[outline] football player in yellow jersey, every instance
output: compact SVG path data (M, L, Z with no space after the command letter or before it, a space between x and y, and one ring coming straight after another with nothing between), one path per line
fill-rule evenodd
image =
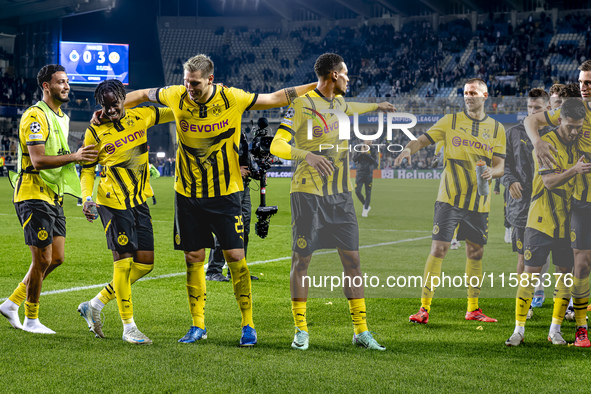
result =
M457 236L458 240L466 239L466 273L468 278L477 277L480 284L482 279L482 257L488 234L488 215L490 208L490 195L480 195L477 190L477 182L488 181L503 176L506 147L505 130L501 124L487 116L484 110L484 103L488 96L486 83L478 78L468 80L464 87L464 98L466 109L460 113L446 115L419 138L410 142L395 160L395 166L400 165L404 159L410 160L413 154L425 147L443 140L445 145L445 166L435 207L431 252L425 265L420 311L408 318L412 322L425 324L428 322L431 303L434 292L433 277L440 277L442 262L450 246L455 227L460 224ZM468 305L465 319L486 322L496 322L497 320L484 315L478 305L480 287L468 286ZM482 160L488 165L480 180L476 179L476 163Z
M64 261L64 252L66 229L66 224L62 206L62 200L64 192L79 194L79 182L72 163L94 160L98 154L92 145L80 149L75 153L70 153L67 142L69 119L61 110L61 105L69 101L69 81L63 66L51 64L43 67L39 72L37 78L38 84L43 92L43 99L25 111L21 119L19 130L19 172L15 187L13 202L25 235L25 243L29 246L32 256L32 263L26 276L9 298L0 307L0 313L5 316L13 327L35 333L52 334L56 333L41 323L38 317L40 295L43 280ZM25 322L21 325L18 314L18 308L25 299Z
M531 201L524 238L524 251L525 269L520 278L516 301L516 325L513 335L504 343L508 346L518 346L523 342L526 317L536 283L544 280L539 274L550 252L558 273L554 300L554 307L548 340L557 345L566 345L560 329L571 294L570 280L565 278L565 274L570 274L574 264L575 276L572 280L572 292L577 323L575 346L584 347L591 347L587 334L586 311L589 295L588 265L577 267L580 262L575 258L569 240L569 222L571 207L571 200L575 187L575 178L591 173L591 164L584 162L585 155L579 155L576 142L577 138L583 130L587 108L579 99L571 98L564 101L560 110L561 114L556 120L560 127L543 136L541 140L551 144L554 148L556 164L551 167L542 167L535 159L536 167L533 183ZM580 277L580 271L586 271L586 276ZM577 199L573 199L573 207Z
M214 248L213 232L217 237L230 270L235 297L242 315L242 335L240 341L240 346L254 346L258 341L252 317L251 281L243 247L243 226L239 193L243 188L238 153L241 131L241 118L244 111L273 108L288 105L297 96L314 89L315 84L311 84L284 89L268 94L252 94L236 88L228 88L214 84L214 65L210 58L204 55L196 55L184 63L184 84L159 88L139 90L127 95L125 107L129 108L146 101L163 104L173 111L176 123L178 145L175 175L175 207L174 248L184 251L187 268L187 290L192 324L187 334L178 342L191 343L207 338L204 316L206 293L204 268L205 248Z
M136 344L152 344L151 340L138 329L133 318L133 307L131 295L131 284L152 271L154 264L154 239L150 211L145 200L154 194L149 183L150 175L149 153L147 143L147 129L156 124L174 121L174 116L169 108L142 107L124 110L125 88L119 80L107 80L100 83L95 92L95 100L102 107L103 123L98 126L91 126L86 130L84 145L95 145L99 151L98 158L94 162L84 164L81 174L82 196L85 201L83 211L90 222L97 218L90 210L91 206L96 205L106 234L108 247L112 250L114 265L113 281L91 300L80 304L77 310L87 322L90 329L97 337L104 338L100 313L104 305L116 297L120 315L124 326L123 340ZM92 200L96 164L102 165L103 169L97 193L97 205Z
M344 276L351 280L342 287L348 300L354 327L353 343L370 349L385 350L372 336L367 327L363 285L355 286L354 278L362 276L360 265L358 225L354 207L348 166L349 162L348 140L339 138L339 121L337 116L320 113L325 109L337 109L348 115L373 111L394 111L393 105L387 102L376 104L346 103L343 98L349 81L347 67L342 57L336 54L327 53L320 56L315 63L315 72L318 78L318 85L316 89L297 99L287 112L273 140L270 151L279 157L295 161L296 167L292 178L290 195L292 215L292 263L290 275L290 285L293 315L296 328L292 349L305 350L310 346L306 316L309 281L303 280L315 250L337 248L343 266ZM311 118L317 121L313 128L313 138L308 137L308 122ZM293 136L295 146L288 145Z
M586 327L586 310L589 303L589 272L591 264L591 194L589 188L591 180L591 174L581 174L575 178L575 188L573 196L571 219L571 245L574 251L574 279L572 293L575 320L578 327ZM554 147L541 139L534 128L548 124L555 126L559 118L563 118L561 113L562 109L557 109L543 114L538 114L527 117L524 122L528 135L534 144L537 158L543 166L554 164L556 160L550 150L555 151ZM580 153L585 156L585 161L590 163L591 155L591 61L586 61L579 68L579 83L580 91L586 110L586 114L582 129L577 140L577 147ZM589 342L581 330L581 336L577 331L577 343L585 344Z

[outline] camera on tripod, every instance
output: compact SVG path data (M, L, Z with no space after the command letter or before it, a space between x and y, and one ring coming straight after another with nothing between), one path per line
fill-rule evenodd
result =
M257 221L255 225L255 233L261 238L265 238L268 234L270 219L278 210L278 206L266 206L266 173L271 167L273 157L270 151L270 148L273 138L272 136L268 135L270 130L268 126L268 122L266 118L259 118L257 123L258 129L254 129L254 135L250 152L252 156L251 164L249 170L252 178L260 181L260 204L256 211Z

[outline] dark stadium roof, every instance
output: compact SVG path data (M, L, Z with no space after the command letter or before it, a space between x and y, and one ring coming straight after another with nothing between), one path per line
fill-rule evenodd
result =
M21 24L32 23L43 20L58 19L56 18L83 14L91 12L111 10L116 4L116 0L0 0L0 23Z

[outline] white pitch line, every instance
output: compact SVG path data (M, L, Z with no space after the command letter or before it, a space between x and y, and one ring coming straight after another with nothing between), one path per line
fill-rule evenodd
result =
M41 295L48 295L72 292L104 287L107 283L99 284L86 286L82 286L56 290L46 291L42 292ZM398 243L411 242L431 238L431 236L421 237L388 242L371 245L360 246L360 249L370 248L398 244ZM180 273L173 273L138 279L140 281L144 281L161 279L186 275L185 271ZM291 260L291 256L287 256L279 258L250 262L249 261L248 266L280 261ZM321 255L337 253L337 250L329 250L327 251L317 252L313 255ZM0 302L4 301L8 298L0 298ZM207 264L204 267L206 270Z

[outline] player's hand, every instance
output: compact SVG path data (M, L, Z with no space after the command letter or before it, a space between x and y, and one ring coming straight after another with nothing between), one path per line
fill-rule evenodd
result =
M386 101L385 102L381 102L377 104L378 106L378 110L381 111L390 112L394 112L397 110L394 106L394 105Z
M250 175L250 171L248 170L248 166L240 166L240 169L242 178L244 178Z
M515 182L511 184L509 188L509 192L512 198L516 200L521 199L522 195L523 188L520 183L521 182Z
M92 117L90 123L94 125L99 125L101 124L101 120L104 116L102 109L94 112Z
M319 172L321 176L328 176L332 174L334 168L331 162L326 158L322 156L312 153L308 153L305 158L307 163Z
M92 223L96 218L94 214L91 213L90 209L91 205L96 207L96 203L93 201L84 201L83 206L83 213L88 221Z
M579 174L586 174L591 173L591 163L586 163L584 162L585 156L581 156L577 163L575 164L574 168L576 173Z
M405 149L398 155L394 162L394 167L397 167L401 165L404 159L407 159L408 164L410 165L411 163L411 155L409 151Z
M488 181L492 179L493 177L492 167L488 166L487 167L483 172L481 177L486 180Z
M94 149L96 145L86 145L88 146L81 147L77 152L73 154L73 158L75 162L91 162L95 161L98 155L98 151Z
M540 140L534 147L536 153L536 157L540 166L546 168L553 168L557 163L555 157L549 152L553 151L557 155L557 150L553 145L548 142Z

